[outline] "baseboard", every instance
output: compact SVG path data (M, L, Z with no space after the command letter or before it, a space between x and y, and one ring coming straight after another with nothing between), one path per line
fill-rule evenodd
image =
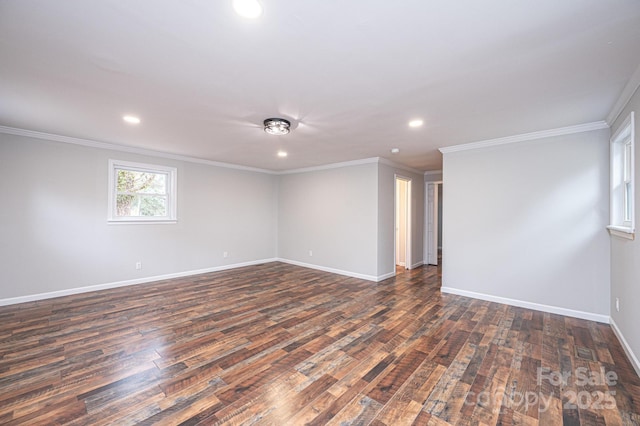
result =
M395 271L390 274L386 274L378 276L369 275L327 267L319 265L306 263L288 259L282 258L275 259L281 262L303 267L337 274L366 280L370 281L377 282L381 281L395 275Z
M396 276L396 272L394 271L384 274L378 276L376 281L379 282Z
M483 300L504 304L546 312L582 319L594 321L608 324L610 321L610 317L606 315L592 313L580 311L559 307L541 304L519 300L490 295L452 288L443 286L440 290L444 293L448 293Z
M411 269L414 269L419 267L423 265L425 263L422 261L420 261L416 263L412 265L411 264Z
M613 319L614 318L610 318L610 324L614 333L620 342L626 354L638 376L640 376L640 362L638 358L634 353L630 346L624 337L621 331Z
M184 277L206 273L215 272L277 261L276 258L265 259L226 265L196 270L186 271L176 273L147 277L137 279L114 282L50 292L31 295L0 299L0 306L4 306L65 296L108 289L139 284L176 278Z

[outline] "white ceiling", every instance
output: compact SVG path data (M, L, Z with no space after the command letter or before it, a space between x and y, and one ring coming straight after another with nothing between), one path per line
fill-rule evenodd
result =
M285 170L380 156L424 171L441 168L440 147L603 120L611 110L640 61L640 1L636 0L386 0L261 0L265 13L256 21L236 16L229 0L0 0L0 125L76 137L273 170ZM290 119L296 128L287 136L270 136L261 130L261 121L274 115ZM135 127L121 121L124 114L137 114L143 122ZM423 118L425 126L411 130L406 124L413 118ZM280 148L290 153L284 160L275 155ZM400 147L400 154L391 155L390 148Z

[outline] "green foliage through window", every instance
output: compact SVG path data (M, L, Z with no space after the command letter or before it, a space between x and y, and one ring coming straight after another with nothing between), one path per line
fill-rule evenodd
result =
M116 169L118 174L117 192L116 199L116 214L121 217L142 216L157 216L162 217L167 215L167 175L163 173L152 173L121 169Z
M108 204L109 208L108 221L112 223L153 223L162 222L177 223L177 171L175 167L109 159L109 195Z
M167 174L138 171L123 169L116 169L117 174L116 199L116 215L119 217L163 217L167 216Z

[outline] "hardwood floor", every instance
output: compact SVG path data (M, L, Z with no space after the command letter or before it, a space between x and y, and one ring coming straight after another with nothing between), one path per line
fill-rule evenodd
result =
M438 268L430 266L411 270L379 284L279 263L270 264L23 304L0 308L0 424L69 424L73 425L130 424L271 424L438 425L455 424L640 425L640 382L608 325L440 293Z

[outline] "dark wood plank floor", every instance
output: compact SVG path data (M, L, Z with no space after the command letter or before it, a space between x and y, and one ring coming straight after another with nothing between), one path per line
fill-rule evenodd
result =
M608 325L440 293L437 267L421 267L379 284L279 263L269 264L0 308L0 424L70 424L74 425L127 424L351 424L358 425L445 424L636 425L640 423L640 382Z

